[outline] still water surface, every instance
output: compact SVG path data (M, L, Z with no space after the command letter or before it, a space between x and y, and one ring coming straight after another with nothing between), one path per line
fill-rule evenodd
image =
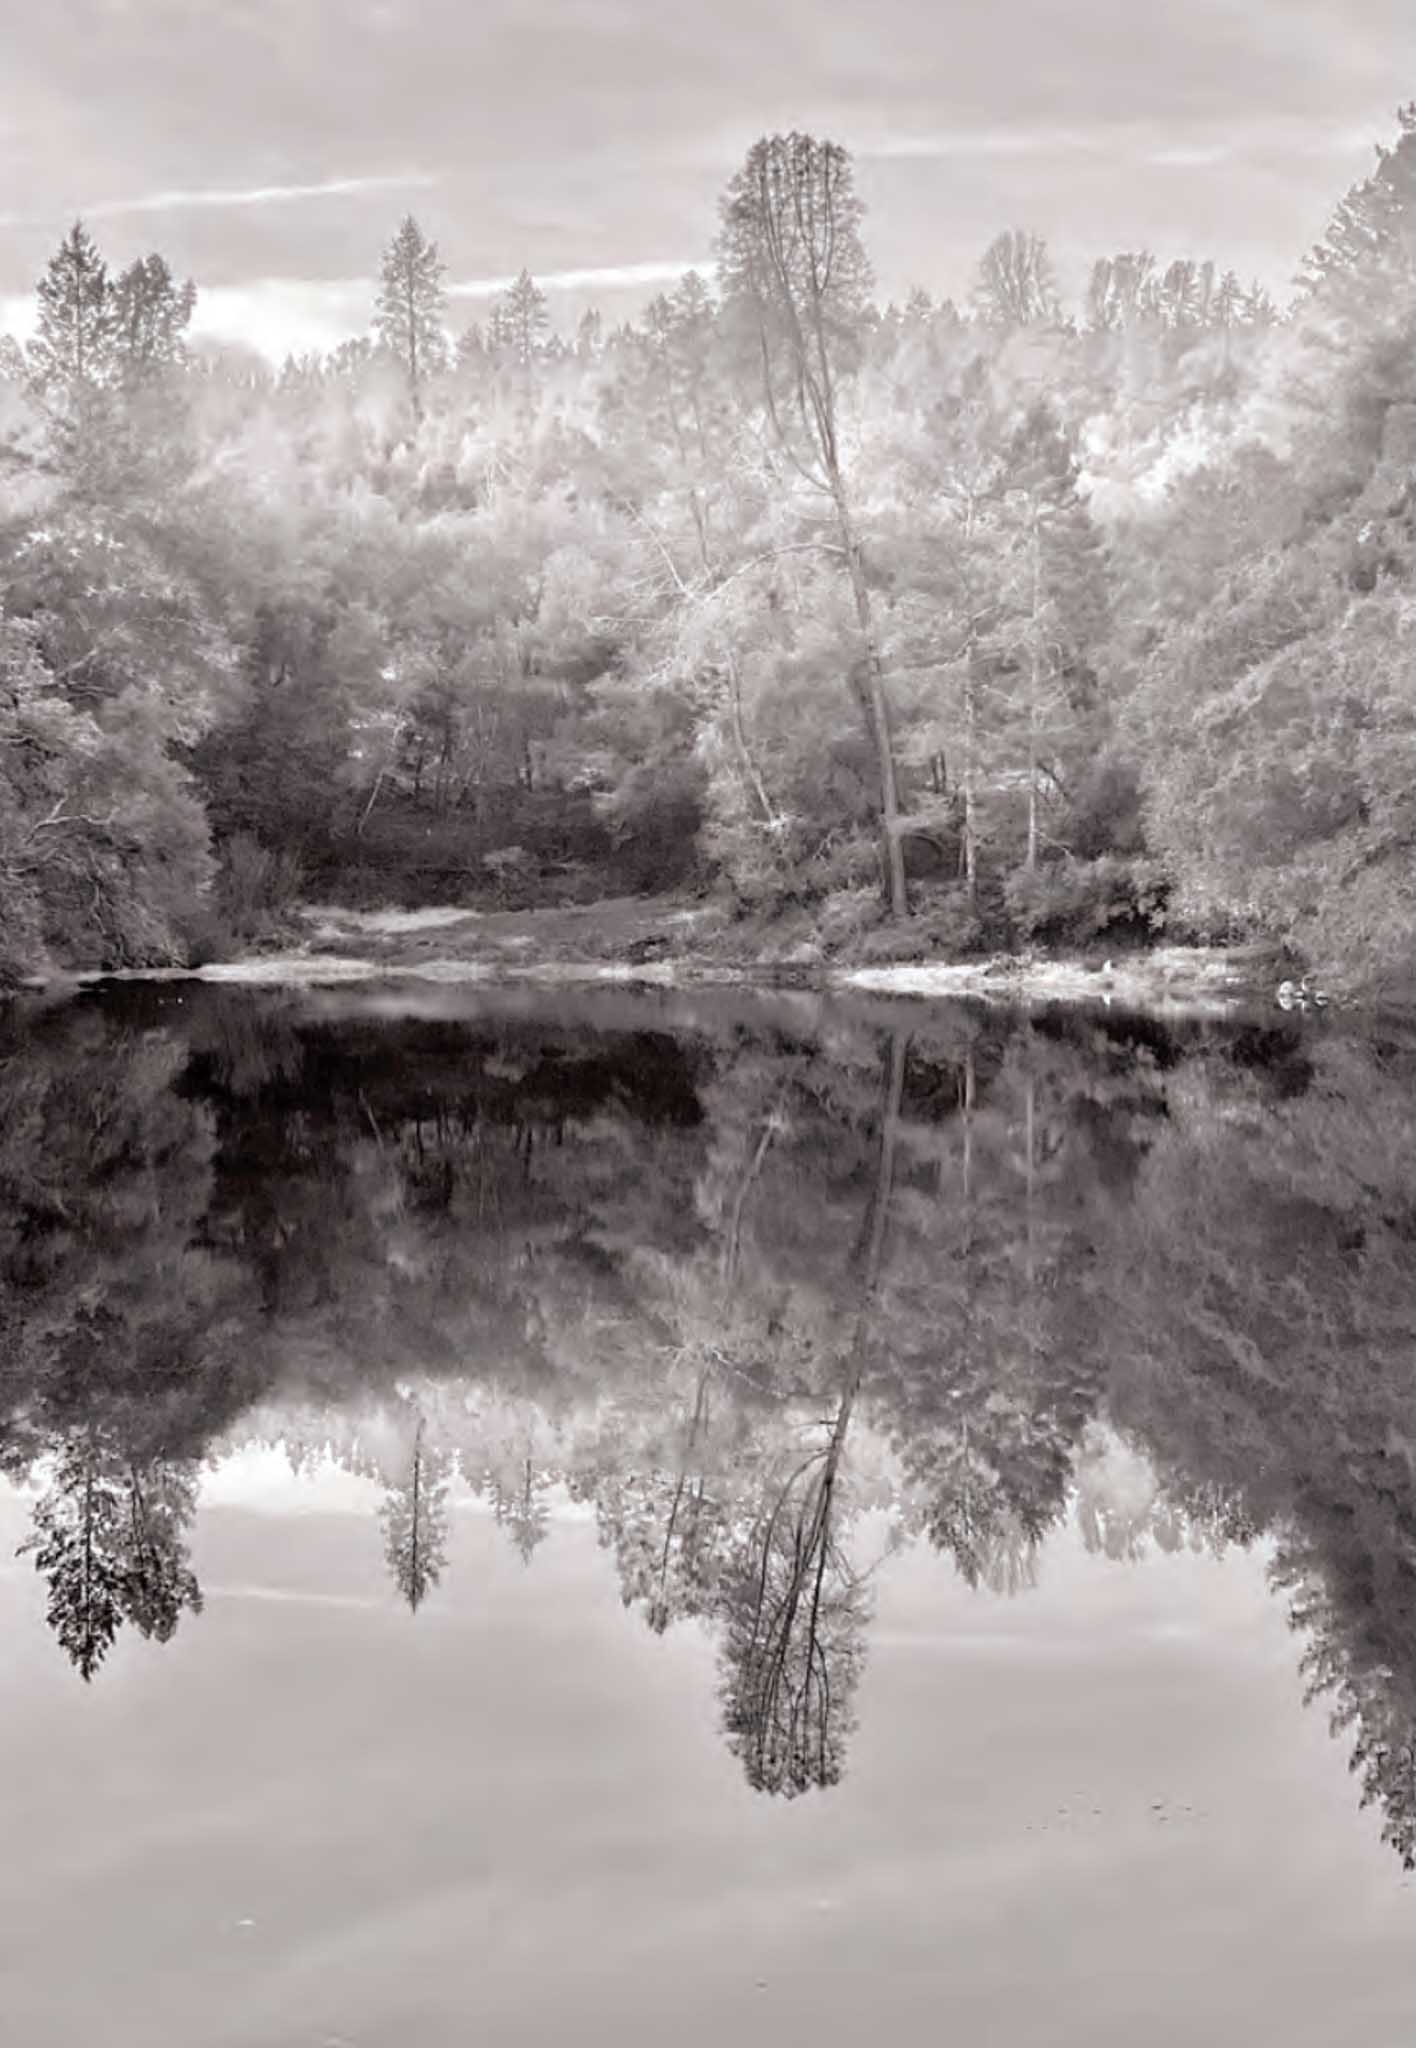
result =
M280 991L135 984L14 1008L0 1024L0 1724L7 1853L0 1869L0 2013L22 2048L521 2048L548 2042L846 2044L967 2037L1001 2047L1281 2042L1292 2048L1400 2048L1416 2026L1416 1035L1279 1014L1181 1023L1106 1014L404 988Z

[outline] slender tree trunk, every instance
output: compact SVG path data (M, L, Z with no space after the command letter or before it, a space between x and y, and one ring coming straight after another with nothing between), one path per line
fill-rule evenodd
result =
M1034 1074L1030 1071L1026 1083L1025 1108L1026 1179L1026 1276L1030 1297L1035 1278L1034 1201L1035 1195L1035 1139L1036 1083Z
M973 1142L972 1121L976 1098L976 1075L973 1053L971 1049L965 1056L963 1103L963 1192L965 1203L971 1219ZM971 1222L968 1240L971 1245Z
M845 550L857 617L865 649L863 701L869 731L876 753L880 786L882 853L889 906L892 916L906 916L909 906L901 835L897 776L882 662L862 556L839 471L832 471L832 491L842 543Z
M971 653L964 680L964 725L962 775L963 811L962 862L966 891L970 904L975 903L977 891L976 771L975 762L977 693Z
M1041 684L1040 639L1040 546L1037 521L1035 513L1032 536L1032 587L1027 755L1027 842L1025 866L1030 871L1036 868L1038 844L1037 730L1038 726L1038 703Z
M729 681L730 723L735 748L738 753L743 773L761 809L765 823L772 829L776 828L778 819L748 740L742 702L740 670L734 653L730 647L725 654Z

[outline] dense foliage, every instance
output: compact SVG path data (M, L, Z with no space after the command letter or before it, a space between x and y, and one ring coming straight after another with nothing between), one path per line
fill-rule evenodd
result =
M571 341L551 332L545 299L528 274L454 342L437 248L409 218L385 248L371 337L280 370L185 341L196 295L154 254L114 277L77 223L40 280L34 339L0 347L0 970L187 960L260 937L295 898L526 903L711 885L747 911L807 906L827 945L857 943L909 910L941 951L1013 940L1115 946L1164 926L1185 936L1269 935L1352 982L1410 978L1416 922L1416 701L1409 676L1416 566L1416 270L1411 257L1416 111L1342 205L1287 310L1212 263L1125 252L1097 261L1081 305L1065 307L1039 239L1011 230L983 254L970 304L877 305L847 153L799 134L758 142L724 197L715 286L693 273L614 333L588 315Z

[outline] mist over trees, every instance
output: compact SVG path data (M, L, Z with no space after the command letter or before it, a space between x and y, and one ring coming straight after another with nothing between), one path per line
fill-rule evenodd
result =
M1372 175L1342 199L1285 307L1208 252L1100 254L1071 306L1041 238L1013 225L982 252L965 302L878 303L848 151L800 133L758 141L722 199L715 279L690 275L618 329L590 313L565 337L528 272L458 334L439 245L409 216L384 244L367 336L274 370L188 340L198 292L153 252L114 276L82 222L68 230L38 286L34 337L0 351L0 970L192 962L274 935L296 899L530 905L663 890L710 890L749 919L803 918L824 951L953 953L998 944L1136 944L1152 936L1273 939L1352 983L1409 982L1416 917L1416 701L1412 688L1416 110L1406 108Z

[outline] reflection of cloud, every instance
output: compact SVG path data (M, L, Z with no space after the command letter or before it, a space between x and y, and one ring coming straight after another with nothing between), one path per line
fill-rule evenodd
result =
M283 1445L252 1443L227 1454L208 1466L201 1479L201 1507L229 1507L281 1516L308 1514L366 1514L379 1498L379 1487L371 1480L344 1469L326 1452L295 1473Z

